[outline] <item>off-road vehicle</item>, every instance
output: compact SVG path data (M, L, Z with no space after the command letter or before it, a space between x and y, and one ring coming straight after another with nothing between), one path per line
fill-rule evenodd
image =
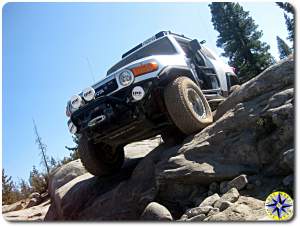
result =
M110 174L120 169L124 160L124 146L132 142L149 138L161 134L164 141L173 140L179 142L182 136L191 134L201 130L213 121L212 109L228 95L232 86L239 82L232 68L221 61L217 55L203 45L204 41L200 42L171 32L162 31L122 55L122 59L108 70L105 78L92 86L87 88L77 95L72 96L67 105L68 126L71 133L76 134L79 138L79 154L83 164L90 173L100 176Z

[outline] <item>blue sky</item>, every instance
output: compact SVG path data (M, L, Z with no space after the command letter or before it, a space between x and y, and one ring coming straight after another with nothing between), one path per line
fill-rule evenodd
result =
M48 155L57 158L62 158L70 153L63 146L74 144L66 126L65 105L70 96L80 91L94 82L87 62L88 58L96 81L104 77L106 70L120 59L121 54L150 37L161 30L168 30L201 40L205 39L208 45L219 54L223 51L216 48L216 40L218 33L213 30L209 9L206 3L68 3L7 3L2 10L3 20L3 74L2 78L3 122L3 150L3 166L8 174L13 176L14 181L21 178L28 179L32 165L39 166L40 160L33 130L32 117L36 122L43 142L47 144ZM276 34L285 39L287 35L282 10L273 3L254 3L240 3L251 15L264 33L263 40L271 45L271 54L278 59Z

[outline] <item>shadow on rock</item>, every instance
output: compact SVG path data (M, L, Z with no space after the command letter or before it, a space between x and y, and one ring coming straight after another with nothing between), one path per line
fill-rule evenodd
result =
M223 220L256 220L248 211L255 207L258 211L259 219L264 219L263 214L264 209L262 200L272 189L293 190L294 132L294 63L292 58L271 67L256 77L237 88L216 110L215 122L195 135L189 136L181 145L171 146L161 144L141 159L128 159L120 172L112 176L97 178L88 173L78 175L58 188L52 187L50 192L58 220L139 220L141 215L147 207L144 217L151 219L171 217L176 220L188 221ZM228 199L233 195L239 196L239 192L244 196L253 196L258 198L241 197L239 201ZM268 187L258 182L269 178L279 179L275 181L270 180ZM230 216L234 210L238 210L242 215ZM155 206L149 206L151 202L156 202ZM58 181L61 177L52 177ZM204 207L203 203L211 202ZM243 201L248 202L244 206ZM138 152L138 147L134 149Z

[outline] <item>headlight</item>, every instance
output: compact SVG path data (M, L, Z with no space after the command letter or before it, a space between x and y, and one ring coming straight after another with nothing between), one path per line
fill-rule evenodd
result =
M70 102L72 107L72 108L77 109L81 106L82 102L82 98L78 95L73 95L71 98Z
M132 75L131 71L127 70L122 72L119 74L119 81L122 86L128 86L133 82L134 78L133 73Z
M89 101L91 101L95 96L95 90L91 87L87 87L89 88L84 89L82 93L83 95L84 100Z

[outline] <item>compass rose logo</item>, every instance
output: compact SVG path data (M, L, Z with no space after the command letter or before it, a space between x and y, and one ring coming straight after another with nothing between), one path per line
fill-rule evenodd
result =
M275 220L279 220L280 221L285 220L289 220L293 215L293 201L289 195L284 192L274 192L268 196L265 202L265 208L268 215L270 217Z

